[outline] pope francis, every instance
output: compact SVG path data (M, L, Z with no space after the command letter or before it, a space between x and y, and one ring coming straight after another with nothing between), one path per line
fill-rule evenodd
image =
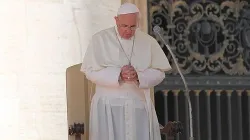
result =
M134 4L126 3L121 5L115 18L116 26L103 30L93 35L85 55L81 68L81 70L89 80L96 84L96 88L95 93L91 101L90 122L90 136L89 140L161 140L160 129L154 106L150 98L150 88L155 86L161 82L166 77L164 72L171 69L169 62L157 41L149 35L141 31L138 26L139 25L140 13L137 7Z

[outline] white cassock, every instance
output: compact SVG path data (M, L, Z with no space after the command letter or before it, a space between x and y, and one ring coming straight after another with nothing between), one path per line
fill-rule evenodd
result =
M167 71L171 69L169 62L161 48L155 39L138 29L136 30L135 37L134 47L131 60L131 65L136 69L139 79L139 84L133 83L126 83L118 82L122 66L129 64L129 62L125 54L130 55L133 43L133 39L127 40L121 38L118 33L116 27L111 27L97 33L93 36L85 55L81 69L89 80L96 84L96 91L91 101L90 124L90 140L161 140L159 125L154 106L150 98L150 88L155 86L161 82L165 77L164 71ZM120 39L124 52L122 49L117 39Z

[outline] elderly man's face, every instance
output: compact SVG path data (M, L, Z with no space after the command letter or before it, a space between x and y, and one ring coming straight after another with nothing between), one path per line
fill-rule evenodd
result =
M131 14L126 14L120 15L117 17L115 17L117 28L118 26L118 31L121 37L125 39L128 39L132 37L135 33L135 31L138 26L138 15L137 13L133 13Z

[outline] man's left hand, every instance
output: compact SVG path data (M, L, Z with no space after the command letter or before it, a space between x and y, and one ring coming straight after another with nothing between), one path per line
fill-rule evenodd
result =
M134 67L132 66L129 67L130 73L129 71L130 77L129 81L130 79L130 81L134 81L138 80L138 76L136 71Z
M122 80L126 81L134 81L138 80L138 76L136 71L134 67L129 65L126 65L128 66L124 66L128 69L128 76Z

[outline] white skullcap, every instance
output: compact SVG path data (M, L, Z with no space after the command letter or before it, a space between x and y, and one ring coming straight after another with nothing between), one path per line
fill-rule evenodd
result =
M139 13L139 10L136 5L135 5L131 3L126 3L122 4L118 10L117 16L118 15L126 14L133 13Z

